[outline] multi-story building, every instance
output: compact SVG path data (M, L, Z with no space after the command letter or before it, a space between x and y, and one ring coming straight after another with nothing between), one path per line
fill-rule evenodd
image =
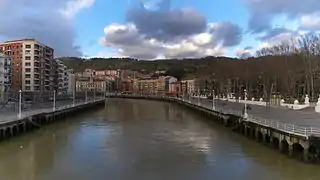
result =
M74 73L73 69L68 69L67 71L68 83L67 94L72 94L76 89L75 90L76 82L76 77Z
M91 92L95 91L96 92L105 92L107 90L108 82L109 81L95 79L90 77L78 77L76 81L76 91L79 92L84 92L86 91Z
M53 58L54 56L54 52L53 48L47 46L41 43L34 39L21 39L23 40L8 41L0 44L0 48L5 54L10 55L12 59L11 68L11 72L12 90L16 91L20 90L32 92L45 92L52 91L54 88L50 82L52 79L52 71L51 67L54 66Z
M166 90L166 87L167 77L162 76L158 78L144 79L142 79L138 81L139 90L144 93L151 94L165 94ZM169 90L169 87L168 88Z
M0 102L2 102L6 101L11 87L11 71L10 67L11 61L11 57L1 52L0 53Z
M196 90L195 85L195 80L193 79L189 79L185 80L182 80L181 83L181 87L182 91L189 94L193 94L195 91Z
M67 94L68 90L68 83L69 81L68 74L69 76L67 66L62 63L62 61L58 60L56 60L56 69L57 85L57 92L60 94Z

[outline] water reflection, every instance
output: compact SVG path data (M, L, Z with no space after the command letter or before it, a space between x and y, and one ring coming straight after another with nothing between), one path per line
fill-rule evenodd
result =
M90 179L99 180L111 179L116 180L173 179L193 180L198 179L204 180L221 179L253 180L257 179L268 180L272 179L277 180L319 179L320 173L317 166L306 165L281 155L273 150L262 146L213 123L208 123L208 120L186 109L168 103L138 100L122 100L110 99L107 107L99 109L72 117L65 121L43 128L38 131L0 143L0 179L11 180L54 180L58 179L79 180L86 180Z

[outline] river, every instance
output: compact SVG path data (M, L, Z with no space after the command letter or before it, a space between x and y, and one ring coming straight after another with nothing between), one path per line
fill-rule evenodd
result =
M319 166L304 164L280 154L274 150L259 144L227 129L198 114L177 105L163 102L140 100L118 99L109 99L106 109L102 107L91 111L84 112L75 116L21 136L12 138L0 143L0 180L7 180L110 180L226 180L305 180L318 180L320 176Z

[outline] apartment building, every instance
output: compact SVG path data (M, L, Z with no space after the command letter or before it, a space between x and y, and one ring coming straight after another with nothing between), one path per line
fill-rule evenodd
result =
M41 43L34 39L21 39L23 40L7 41L0 44L0 49L7 55L11 56L11 82L12 90L16 91L20 90L32 92L44 92L53 91L54 89L53 84L49 82L52 81L54 72L53 68L55 63L53 59L54 55L54 50L50 47Z
M56 89L59 94L67 94L68 90L68 84L69 80L68 75L68 70L67 66L62 63L62 61L58 60L56 60L56 73L55 71L56 77L56 82L57 86Z
M74 73L73 69L68 69L67 71L68 83L67 94L69 94L69 95L73 93L76 89L75 90L76 82L76 77Z
M108 82L108 81L96 79L91 77L78 77L76 81L76 91L79 92L84 92L86 91L91 92L95 91L96 92L105 92L107 90Z
M188 93L189 94L193 94L195 91L196 90L195 85L195 80L193 79L185 79L187 80L182 80L181 83L181 88L182 92Z
M0 53L0 102L2 102L6 101L8 96L7 96L10 90L11 86L11 71L10 67L11 61L11 57L1 52Z

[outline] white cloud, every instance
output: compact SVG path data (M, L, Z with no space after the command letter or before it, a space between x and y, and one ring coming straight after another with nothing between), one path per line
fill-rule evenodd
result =
M300 19L300 28L305 30L306 29L316 30L320 30L320 12L315 13L303 15Z
M221 42L215 42L215 38L213 34L206 32L193 35L186 37L182 39L174 39L171 41L163 41L153 38L144 36L143 34L139 34L139 32L135 25L130 23L125 25L121 24L111 24L104 28L105 36L99 40L102 46L113 47L118 47L118 56L128 57L132 57L144 59L174 58L194 58L208 56L219 56L225 54L223 43Z
M0 0L0 42L8 40L12 40L26 38L35 38L41 42L46 44L54 48L56 56L81 56L80 47L75 44L76 34L73 25L74 15L82 9L88 7L93 4L94 0Z
M60 11L63 15L69 18L73 18L80 10L91 7L94 4L95 0L72 0L74 1L70 1L66 2L66 6Z

